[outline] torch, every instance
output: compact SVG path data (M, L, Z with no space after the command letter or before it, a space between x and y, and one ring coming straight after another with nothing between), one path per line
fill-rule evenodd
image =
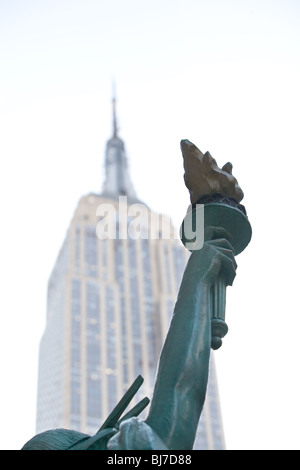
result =
M245 208L240 202L244 195L236 179L232 174L232 163L227 163L220 169L208 151L204 154L193 144L187 140L181 140L181 149L184 160L184 166L185 172L184 177L185 183L190 193L191 204L183 221L180 231L181 240L185 247L191 251L201 248L212 232L217 229L221 229L233 247L235 256L242 252L251 240L252 231ZM220 276L211 290L210 301L212 337L211 344L212 349L217 350L222 344L222 339L228 331L228 327L225 321L226 295L226 281Z

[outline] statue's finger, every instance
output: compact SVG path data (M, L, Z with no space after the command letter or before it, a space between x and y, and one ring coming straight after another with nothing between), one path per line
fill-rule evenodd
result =
M214 226L208 226L210 227L205 227L204 232L204 240L206 241L224 238L228 240L229 240L233 237L222 227Z

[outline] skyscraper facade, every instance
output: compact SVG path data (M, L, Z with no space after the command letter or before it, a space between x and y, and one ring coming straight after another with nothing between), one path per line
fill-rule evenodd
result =
M138 375L142 375L144 382L141 392L137 394L136 402L145 396L151 398L160 351L168 329L182 276L188 257L188 252L179 242L170 219L152 211L138 199L130 179L124 143L118 134L114 99L113 101L113 133L107 144L105 155L105 178L101 194L90 193L80 199L48 283L48 295L46 327L40 345L37 415L37 432L60 427L72 429L91 434L95 433L111 411ZM207 397L195 443L195 448L210 449L224 449L224 440L214 363L212 357Z

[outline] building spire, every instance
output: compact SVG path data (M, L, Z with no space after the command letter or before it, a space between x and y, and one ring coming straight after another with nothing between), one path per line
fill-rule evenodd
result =
M116 138L118 137L118 130L116 114L116 90L115 83L113 80L112 85L112 92L113 90L112 97L112 105L113 123L113 137Z
M105 178L103 186L102 195L106 197L110 197L117 198L121 195L127 195L129 199L136 201L138 200L129 175L127 159L124 142L118 135L118 130L116 114L116 100L115 85L113 81L112 111L113 123L113 136L107 141L105 159Z

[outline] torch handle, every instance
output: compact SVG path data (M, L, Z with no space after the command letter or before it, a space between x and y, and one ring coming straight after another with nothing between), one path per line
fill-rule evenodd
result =
M226 295L226 285L223 279L220 277L212 288L211 297L211 330L212 334L211 345L212 349L217 350L222 344L222 339L228 331L228 327L225 321Z
M236 256L243 251L250 241L252 234L252 229L245 211L242 210L239 204L236 207L228 204L224 201L220 202L205 202L203 212L203 206L199 201L187 213L182 223L180 231L180 235L183 245L190 251L201 248L205 239L209 234L211 229L218 227L222 227L230 236L230 242L234 250L234 255ZM225 321L226 291L226 286L231 285L231 281L226 283L226 273L223 271L223 280L220 276L211 290L210 308L211 320L211 345L212 349L218 349L222 344L222 339L228 331L228 327Z

